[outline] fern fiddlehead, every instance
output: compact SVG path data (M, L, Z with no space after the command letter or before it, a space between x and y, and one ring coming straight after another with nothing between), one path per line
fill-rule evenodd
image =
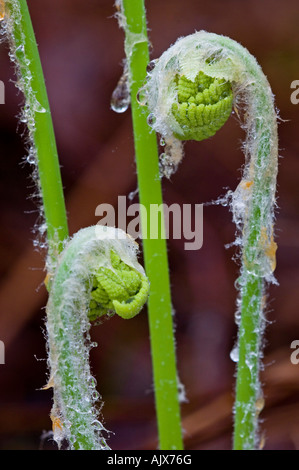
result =
M213 135L227 119L233 105L243 117L242 126L246 131L244 147L246 161L241 181L236 190L228 192L225 202L229 202L238 231L236 243L240 248L241 272L238 280L239 294L236 320L239 326L238 341L238 360L235 408L234 449L252 449L258 447L258 418L262 394L259 378L259 370L262 356L261 341L264 327L265 291L267 282L275 282L274 275L276 246L273 229L278 155L277 119L272 91L266 78L256 60L243 46L226 37L202 31L180 39L149 67L147 81L140 93L150 112L149 125L162 136L166 144L162 160L166 177L175 169L183 156L183 147L181 141L190 139L201 140Z
M90 309L88 316L90 320L96 320L104 315L108 315L110 311L114 311L121 317L125 319L133 318L140 310L147 298L148 290L148 282L145 276L125 263L115 251L111 250L110 255L110 267L101 266L96 272L93 279L93 285L91 293L91 301L89 305Z
M137 244L121 230L109 227L99 226L82 229L68 242L59 258L55 274L50 280L50 292L47 307L47 325L50 376L49 385L54 389L54 402L51 414L55 439L60 446L63 441L68 442L70 449L89 450L109 449L103 434L105 430L99 420L96 405L98 395L95 385L95 381L91 374L88 357L91 344L89 333L90 323L102 316L116 313L123 318L128 319L138 314L147 300L149 289L149 284L142 267L137 261Z
M193 82L184 75L176 77L177 87L177 100L179 101L172 104L171 111L176 121L179 125L181 129L174 134L179 140L193 140L200 141L212 136L221 128L230 116L232 109L233 95L230 83L222 79L215 79L199 71Z

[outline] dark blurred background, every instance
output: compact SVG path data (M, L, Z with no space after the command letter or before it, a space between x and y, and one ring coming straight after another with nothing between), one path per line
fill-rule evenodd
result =
M211 0L152 0L146 2L152 58L156 58L179 37L201 29L230 36L245 46L256 56L271 84L281 119L279 127L280 158L276 236L278 247L276 276L280 286L270 286L264 349L265 355L262 379L265 396L265 407L261 414L264 449L299 449L299 366L290 362L290 343L299 338L299 195L298 186L299 164L299 144L298 135L299 107L290 103L291 82L299 78L299 9L297 0ZM117 204L117 195L127 195L137 187L130 110L123 114L115 114L110 108L110 98L122 71L124 33L118 28L112 0L28 0L38 42L50 100L60 159L71 233L97 222L95 207L102 203ZM0 254L1 258L0 285L0 338L5 344L5 365L0 365L0 449L56 449L48 432L52 428L49 416L52 400L52 390L40 391L47 378L46 355L43 328L47 295L43 285L45 252L34 248L34 227L38 220L38 212L31 196L34 191L30 164L24 164L25 145L17 118L23 98L14 85L14 70L9 62L7 43L0 46L1 80L5 83L6 104L0 106L1 185L0 190ZM204 208L204 246L198 251L184 251L184 240L169 240L169 259L176 329L177 353L180 380L184 384L188 402L182 404L182 411L186 449L230 449L232 438L232 410L235 378L235 365L230 358L237 332L234 319L236 292L234 285L239 266L232 260L235 250L224 246L234 241L235 229L228 208L210 205ZM92 368L105 404L102 410L106 427L113 432L108 443L114 449L157 449L157 440L147 314L146 310L129 323L115 317L92 329L92 338L99 344L91 353ZM244 135L233 115L214 138L203 142L186 144L184 160L171 180L162 181L165 203L193 204L212 201L238 185L244 160L241 148Z

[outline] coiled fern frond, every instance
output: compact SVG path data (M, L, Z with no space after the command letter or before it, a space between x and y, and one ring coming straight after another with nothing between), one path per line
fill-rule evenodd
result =
M177 102L173 103L171 110L174 117L181 128L182 132L175 131L174 134L179 140L192 140L201 141L214 135L225 123L231 114L233 102L233 94L231 84L223 79L218 79L211 77L200 71L193 81L189 79L184 75L174 77L177 84Z

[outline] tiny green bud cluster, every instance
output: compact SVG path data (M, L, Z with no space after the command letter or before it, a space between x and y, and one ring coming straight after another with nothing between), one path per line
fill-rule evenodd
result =
M233 93L230 83L222 79L217 79L209 76L200 71L196 76L194 81L190 80L184 76L177 75L175 78L177 89L177 96L178 102L173 103L171 109L173 115L180 126L182 132L174 132L175 137L181 140L192 140L201 141L214 135L225 123L231 114L233 101Z
M134 317L141 309L148 297L149 285L148 279L139 272L134 269L123 262L118 254L111 250L110 254L111 264L111 269L103 266L100 267L95 274L91 294L90 309L88 313L89 320L93 321L113 311L122 317L126 319Z

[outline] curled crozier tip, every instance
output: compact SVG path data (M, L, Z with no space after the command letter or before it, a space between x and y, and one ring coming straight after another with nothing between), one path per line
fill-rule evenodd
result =
M257 275L261 274L267 279L274 279L270 272L275 265L275 252L271 251L271 262L269 262L268 246L273 246L273 217L275 198L278 154L277 135L277 118L272 91L267 79L255 58L248 50L231 38L204 31L200 31L188 36L180 38L156 60L151 62L152 66L148 70L146 82L141 92L150 114L150 126L161 135L165 144L164 151L160 158L164 173L168 177L175 171L183 155L182 140L202 140L215 134L227 120L233 108L237 110L237 114L246 133L244 148L246 159L242 180L250 182L242 191L236 190L232 199L231 208L235 222L242 233L243 253L248 259L252 256L259 259L259 263L256 267ZM251 244L250 253L246 252L246 246L252 237L250 220L254 211L257 215L255 222L257 233L267 233L267 241L259 240L255 233L256 244Z
M89 363L89 352L92 346L89 333L90 323L104 315L115 313L126 319L131 318L138 314L147 300L149 289L149 283L143 268L137 261L138 244L124 232L119 229L97 225L80 230L67 243L59 259L51 281L49 298L47 306L47 325L49 358L48 362L53 385L54 394L53 415L59 416L58 436L57 440L66 439L70 444L70 449L108 449L104 436L105 430L99 420L96 402L99 397L95 387L95 381L91 374Z
M130 297L126 300L122 302L115 300L113 302L114 309L117 314L124 319L130 319L137 315L141 310L147 300L149 291L149 282L146 276L142 276L140 279L140 284L139 289L135 295Z
M246 149L253 143L255 122L260 111L258 101L265 103L265 95L270 106L266 107L259 118L273 119L271 105L272 93L268 82L256 60L247 50L237 42L227 37L204 31L200 31L193 34L180 38L156 60L152 61L153 66L149 68L146 82L141 91L144 101L147 105L150 117L149 124L160 135L167 144L162 157L173 163L174 172L183 156L182 146L174 144L175 140L201 140L211 137L225 124L233 109L237 109L237 116L242 115L242 126L247 132ZM246 113L242 113L242 109L246 109Z

